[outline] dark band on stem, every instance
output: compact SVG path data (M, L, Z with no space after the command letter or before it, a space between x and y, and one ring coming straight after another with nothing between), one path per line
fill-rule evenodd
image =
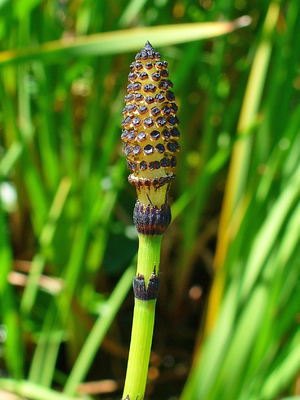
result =
M150 277L148 282L147 289L146 287L144 277L143 275L139 275L136 277L134 277L133 283L133 287L134 295L137 299L145 301L152 300L156 300L158 296L160 286L160 282L159 278L156 274L154 270Z
M169 225L171 221L171 211L170 206L166 203L159 208L150 204L146 206L137 199L134 210L133 214L133 218L135 226L138 232L150 236L163 234Z

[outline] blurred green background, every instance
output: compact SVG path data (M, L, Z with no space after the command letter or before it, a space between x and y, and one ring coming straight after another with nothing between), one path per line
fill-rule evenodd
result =
M256 400L300 398L300 201L300 0L279 1L211 0L98 0L0 0L0 399L67 400L120 399L125 376L133 307L132 283L138 242L132 219L136 191L127 181L126 161L121 152L120 127L130 64L147 39L169 64L168 68L179 108L181 139L177 176L170 193L173 221L163 238L160 287L147 393L148 399L191 400ZM225 24L246 15L250 17L233 24Z

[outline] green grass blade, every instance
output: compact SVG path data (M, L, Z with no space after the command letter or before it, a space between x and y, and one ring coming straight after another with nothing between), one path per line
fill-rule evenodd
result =
M208 310L205 330L208 332L212 329L216 319L218 311L218 304L221 298L220 290L222 290L223 283L218 275L218 270L223 268L233 232L230 231L237 228L232 221L232 217L239 203L242 208L244 200L246 183L249 177L249 167L252 144L252 136L249 135L249 131L253 126L260 106L263 88L265 84L267 69L269 65L272 47L271 36L275 28L279 13L279 5L273 1L269 7L264 24L262 36L256 51L246 89L240 114L237 128L238 138L234 145L229 168L221 214L216 253L214 262L214 266L217 272L215 283L212 288Z
M5 325L1 329L7 329L7 337L4 341L6 368L17 379L23 378L24 374L24 351L23 347L20 323L18 316L17 309L16 298L15 300L13 289L7 278L12 268L13 259L12 256L12 250L6 234L7 230L4 212L3 212L0 200L0 266L0 296L1 324ZM1 332L2 337L3 332Z
M102 307L100 314L87 338L81 351L75 363L69 376L64 389L64 393L71 395L75 394L78 386L84 379L90 367L96 353L115 316L119 309L132 284L132 282L136 268L134 259L133 264L126 270L109 298Z
M181 43L214 37L228 33L234 30L248 25L252 20L248 17L241 17L240 19L230 22L195 23L132 29L122 31L101 33L72 39L55 41L43 44L36 48L35 47L19 50L10 50L0 53L0 66L27 61L35 59L58 62L63 55L64 58L78 56L116 54L138 50L143 47L147 40L154 43L156 47L161 46Z
M24 398L29 398L32 400L83 400L86 398L83 396L76 396L76 397L65 395L67 394L57 392L57 391L38 385L28 381L22 380L24 381L19 381L11 379L6 379L0 378L0 388L9 391L10 393L14 393L23 397Z
M269 252L278 236L279 232L282 227L291 208L298 197L300 192L300 168L298 168L293 177L291 177L289 184L282 193L272 208L264 223L253 241L251 252L246 266L241 289L241 296L244 300L248 295L260 271Z
M0 161L0 177L6 177L11 170L14 165L21 155L23 150L23 145L19 142L13 142L12 144L6 152L2 159Z
M300 366L300 346L299 342L300 334L298 333L293 343L293 347L290 352L280 365L268 376L262 388L262 398L267 400L271 400L275 398L278 392L286 386L292 380L295 375L299 370Z
M121 27L125 27L129 25L138 15L139 13L147 2L149 0L130 0L127 5L127 6L122 15L119 21L119 26Z
M222 365L230 339L236 311L237 304L236 299L238 295L238 286L237 282L233 282L225 295L216 329L207 339L203 346L205 347L199 349L195 360L196 360L183 391L181 396L181 400L195 399L196 398L205 399L212 387Z
M42 231L39 240L41 250L48 248L51 244L57 225L58 220L61 214L69 192L71 185L69 178L63 178L54 199L48 215L47 222ZM40 278L47 260L42 252L35 255L32 261L32 264L25 289L21 300L20 311L26 314L30 314L35 301L38 289Z
M219 377L212 391L216 395L212 398L219 398L221 391L224 395L224 398L231 399L237 399L239 388L239 384L243 379L244 370L247 364L248 358L252 350L256 340L257 333L264 317L265 309L268 296L268 288L263 284L261 285L256 285L255 290L246 305L238 321L235 325L231 340L227 350L227 355L222 365L222 369ZM242 342L244 346L240 346ZM218 382L220 386L218 387Z

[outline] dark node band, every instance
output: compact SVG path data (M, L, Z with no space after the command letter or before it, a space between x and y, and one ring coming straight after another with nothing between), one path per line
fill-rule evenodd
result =
M176 175L173 173L169 173L171 174L158 178L151 179L147 178L140 178L138 175L134 174L130 174L128 178L128 180L130 183L138 188L144 186L148 187L153 186L154 188L158 188L164 186L162 185L168 184L175 179ZM167 166L171 166L171 160L164 158L163 158L160 163L163 167ZM147 164L145 161L141 161L140 166L140 170L144 170L147 169ZM129 169L133 169L131 167L131 165Z
M137 299L145 301L152 300L156 300L158 296L160 285L160 281L158 276L154 273L150 276L148 283L147 288L146 290L145 281L143 275L140 275L134 278L133 283L133 287L134 295Z
M138 232L147 235L162 235L169 225L171 221L171 210L169 204L163 204L160 209L156 206L149 204L146 206L140 203L137 198L133 214L133 220L136 228Z

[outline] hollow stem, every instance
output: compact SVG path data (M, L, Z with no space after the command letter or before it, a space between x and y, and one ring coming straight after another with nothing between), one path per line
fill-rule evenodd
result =
M124 389L123 395L123 399L137 400L142 400L144 396L146 385L153 333L155 313L156 300L150 300L146 301L135 298L133 322L130 349ZM144 275L146 286L152 272L156 267L156 273L158 273L160 258L161 236L148 236L141 234L139 236L139 249L138 256L137 275Z
M156 236L150 236L142 234L139 234L139 247L138 254L137 271L137 275L143 274L147 286L148 281L150 276L154 269L155 266L157 274L159 270L160 258L160 254L162 235Z

